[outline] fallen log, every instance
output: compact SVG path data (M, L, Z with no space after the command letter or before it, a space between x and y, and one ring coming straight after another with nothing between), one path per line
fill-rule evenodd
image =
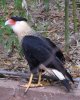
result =
M16 77L14 78L19 77L20 77L28 80L30 76L30 73L28 71L27 73L14 71L1 70L0 71L0 78L3 78L3 76L6 77L12 77L10 78L14 77L12 78ZM42 77L42 79L46 79L50 81L50 80L54 80L52 81L57 80L58 80L57 77L49 75L47 75L43 74ZM38 75L34 75L34 80L37 80L38 79Z

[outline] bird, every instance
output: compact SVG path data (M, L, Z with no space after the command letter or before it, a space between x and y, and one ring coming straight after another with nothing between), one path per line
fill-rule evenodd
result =
M41 81L42 71L47 71L50 75L54 75L53 74L59 79L66 89L68 91L72 90L71 89L71 87L70 80L73 84L74 82L73 77L71 75L66 69L64 66L65 60L65 58L62 52L59 48L59 47L56 46L55 43L52 42L49 38L42 36L33 29L28 23L27 19L20 16L13 16L11 17L7 20L5 21L5 25L8 25L13 31L17 36L22 47L25 58L27 60L31 73L29 80L29 82L22 86L26 88L25 91L26 93L31 85L33 86L42 86ZM32 83L32 81L35 73L36 74L39 73L38 83L34 85Z

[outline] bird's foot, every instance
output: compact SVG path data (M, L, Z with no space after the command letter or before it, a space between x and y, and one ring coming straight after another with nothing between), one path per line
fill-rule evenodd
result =
M20 85L20 86L25 88L30 87L30 88L41 87L44 85L40 83L36 84L31 83L30 86L27 84L24 85Z
M24 93L27 93L28 89L35 86L34 85L34 84L31 83L31 84L19 85L22 87L26 88Z
M26 88L24 93L28 93L27 92L29 88L41 87L44 86L40 83L36 84L32 84L32 82L29 86L29 84L21 85L19 86Z
M49 81L43 81L45 80L41 81L41 82L43 86L47 86L51 85Z
M49 86L50 84L51 83L44 81L42 81L38 83L36 84L37 83L32 84L34 83L29 84L28 82L28 84L20 85L22 87L27 88L25 90L25 94L27 92L29 88L33 88L40 87Z
M36 85L33 87L43 87L43 84L42 83L33 84Z

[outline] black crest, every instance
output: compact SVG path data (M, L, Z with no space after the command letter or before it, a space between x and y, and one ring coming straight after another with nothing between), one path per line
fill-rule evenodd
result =
M14 16L10 18L16 21L27 21L27 19L22 17L17 16Z

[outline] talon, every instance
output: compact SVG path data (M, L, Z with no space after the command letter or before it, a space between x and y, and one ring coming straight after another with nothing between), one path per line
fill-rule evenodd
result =
M22 87L27 88L28 86L28 84L24 84L26 85L20 85L20 87Z
M31 86L31 88L36 87L41 87L48 84L45 82L46 83L41 83L41 77L42 73L40 71L39 75L38 82L37 84L32 84L33 75L32 72L29 80L29 83L24 85L19 85L22 87L26 88L25 90L25 94ZM44 84L44 85L43 86L43 84Z

